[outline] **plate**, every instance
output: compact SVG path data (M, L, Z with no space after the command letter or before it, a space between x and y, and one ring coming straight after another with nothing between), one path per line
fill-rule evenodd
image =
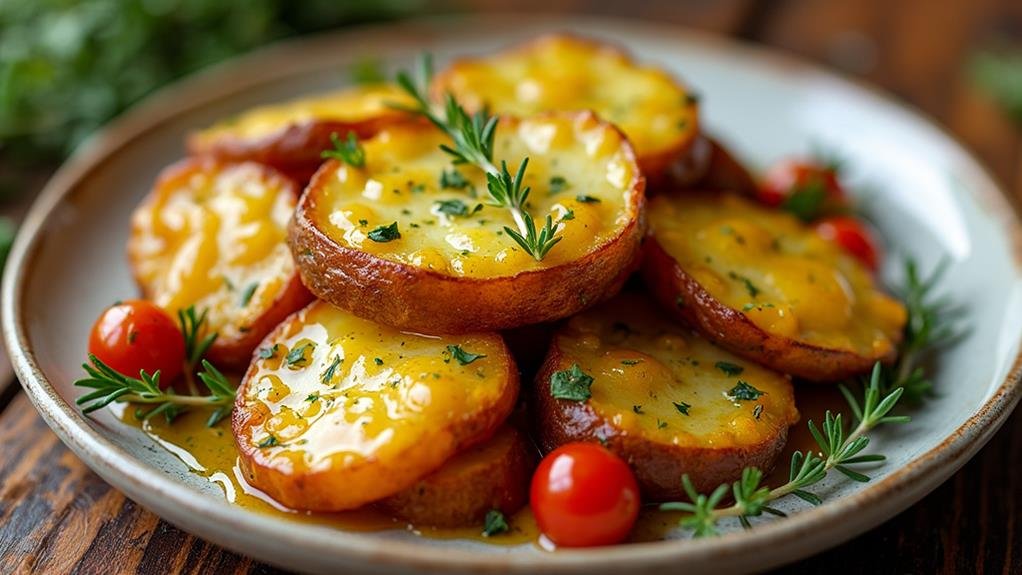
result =
M362 29L270 47L167 88L107 126L56 173L25 220L6 269L2 296L3 332L17 372L33 403L61 439L99 475L142 505L189 532L239 552L289 568L323 572L343 569L374 572L425 571L550 573L657 572L683 565L691 573L759 570L803 557L845 540L889 518L930 492L966 462L1003 423L1019 398L1022 285L1019 226L1013 211L987 173L952 139L917 114L872 91L798 61L760 48L664 25L581 17L563 21L516 16L441 19ZM785 500L789 519L760 521L748 532L733 526L720 538L681 539L578 551L545 552L534 546L498 546L468 541L423 539L404 531L355 533L258 514L226 503L219 490L134 428L122 424L106 411L89 420L72 406L89 328L99 309L136 291L123 255L130 214L160 169L182 155L184 134L254 105L345 84L351 65L367 57L407 68L421 51L433 52L440 64L453 55L490 51L541 32L564 29L622 43L641 59L669 68L702 93L705 125L757 168L820 144L846 159L855 189L872 190L864 202L889 241L890 261L909 253L927 270L946 257L951 261L943 290L965 307L966 337L941 356L936 398L917 411L910 426L879 430L873 444L890 458L867 486L833 478L817 489L827 502L816 508Z

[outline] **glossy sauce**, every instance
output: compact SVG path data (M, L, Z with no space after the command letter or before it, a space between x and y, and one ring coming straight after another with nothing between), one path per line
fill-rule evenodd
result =
M367 164L361 169L334 161L322 167L317 182L322 186L310 217L339 245L364 251L390 260L458 277L504 277L535 269L549 268L577 259L613 239L637 216L638 199L633 192L639 174L628 145L618 131L589 114L572 114L503 121L497 126L494 147L495 165L505 162L513 175L526 156L529 161L523 185L530 187L529 210L539 228L549 214L563 240L541 261L537 261L504 232L504 227L519 229L509 209L490 205L484 171L469 165L452 166L451 157L438 147L450 143L447 136L432 127L412 126L391 127L363 142ZM382 241L373 231L395 224L398 233Z

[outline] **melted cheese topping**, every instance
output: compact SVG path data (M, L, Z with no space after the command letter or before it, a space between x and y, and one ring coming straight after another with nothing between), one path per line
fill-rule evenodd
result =
M769 333L832 349L850 350L861 355L882 357L894 346L906 320L906 311L901 304L878 289L870 272L835 244L820 237L810 228L788 213L767 208L736 196L677 195L657 197L650 205L650 223L658 242L677 263L718 301L745 314L753 323Z
M221 165L213 163L195 163L160 181L147 200L133 215L129 252L137 278L148 297L158 305L173 312L195 304L197 310L208 309L208 327L227 340L240 337L277 299L295 275L295 265L285 241L287 224L295 207L293 184L256 164Z
M354 123L389 116L398 116L402 114L393 109L390 104L413 105L408 95L396 86L381 84L350 88L286 102L254 108L232 118L224 120L198 133L195 137L200 144L207 145L224 138L257 139L274 135L290 126L316 122Z
M274 355L269 359L256 359L246 377L243 399L244 409L257 414L239 442L263 446L259 455L275 467L295 473L358 467L368 461L391 460L410 450L451 449L448 428L500 403L510 384L506 370L509 360L500 337L493 334L434 337L402 332L353 316L321 301L304 309L262 345ZM484 356L464 365L448 351L448 345L459 345L463 351Z
M364 142L366 165L362 169L335 162L326 165L317 178L316 202L310 202L314 222L339 244L405 264L453 276L484 277L516 276L519 272L552 267L580 258L618 236L637 216L639 196L634 190L639 174L628 145L618 131L589 114L543 116L519 121L506 119L497 126L494 148L496 165L505 160L513 174L525 156L529 160L524 184L530 188L529 209L539 228L550 214L562 239L540 262L527 253L504 231L505 227L517 228L510 209L490 205L484 171L468 165L456 166L466 185L443 187L442 180L454 172L450 157L438 147L450 142L444 134L430 127L394 126ZM401 237L382 243L371 238L373 230L396 223Z
M590 406L605 419L629 434L640 434L656 442L685 446L725 447L754 445L769 439L798 420L791 383L788 378L730 354L665 318L641 295L627 293L571 319L556 341L563 354L559 369L568 369L575 363L592 378ZM763 394L753 399L738 399L732 392L741 380ZM722 361L732 373L717 366Z
M675 150L691 139L697 133L697 107L683 86L663 70L640 66L625 54L607 45L568 36L555 36L541 39L487 58L459 60L436 79L435 92L451 91L466 108L477 109L487 105L493 113L524 116L555 110L591 110L621 128L632 142L640 159Z

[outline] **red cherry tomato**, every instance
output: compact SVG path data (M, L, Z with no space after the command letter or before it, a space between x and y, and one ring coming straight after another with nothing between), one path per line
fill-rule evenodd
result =
M868 224L855 218L842 216L823 219L816 224L815 229L820 236L828 240L836 242L848 253L858 259L872 271L877 271L880 261L880 253L879 244L875 235Z
M89 352L115 370L127 376L138 377L141 369L150 374L160 371L160 387L169 387L182 371L185 355L184 341L178 325L166 311L152 303L141 300L129 300L110 307L101 314L92 328L89 344Z
M615 544L625 539L635 523L640 505L640 495L634 474L624 461L604 447L590 443L571 443L554 450L541 461L533 476L531 485L530 504L540 530L557 546L582 547Z
M778 207L789 203L797 215L806 220L812 219L818 215L839 210L847 205L847 196L837 177L837 174L833 168L807 161L789 160L778 164L768 171L760 186L758 197L759 201L767 206Z

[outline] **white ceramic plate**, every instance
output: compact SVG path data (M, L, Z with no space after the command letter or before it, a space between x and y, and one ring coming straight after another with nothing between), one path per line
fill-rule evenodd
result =
M1007 417L1019 396L1022 284L1018 263L1018 223L998 189L981 167L951 139L917 115L883 97L806 64L754 47L667 26L575 17L561 22L519 16L440 20L367 29L272 47L166 89L110 125L57 173L28 216L9 261L3 284L3 331L18 374L33 402L57 434L96 472L133 499L182 528L223 546L293 569L395 572L400 570L545 573L662 572L682 565L689 573L757 570L802 557L847 539L894 515L940 484L975 453ZM952 260L945 288L950 296L967 304L968 336L944 355L936 382L940 396L915 414L913 424L876 434L874 447L891 457L869 485L829 480L817 490L828 503L811 509L797 501L784 502L792 518L760 522L748 533L729 526L730 533L715 539L683 540L551 553L530 546L506 547L467 542L418 539L404 531L358 534L256 514L227 504L217 488L191 473L174 456L104 412L89 420L72 406L89 328L99 309L135 291L123 254L130 212L147 191L159 169L180 157L185 133L253 105L344 84L350 64L371 55L393 66L410 66L421 51L434 52L439 64L454 54L484 52L548 30L569 30L623 43L640 58L671 69L703 94L705 124L757 167L821 144L847 158L855 182L876 190L868 204L895 254L912 254L928 269L945 255Z

